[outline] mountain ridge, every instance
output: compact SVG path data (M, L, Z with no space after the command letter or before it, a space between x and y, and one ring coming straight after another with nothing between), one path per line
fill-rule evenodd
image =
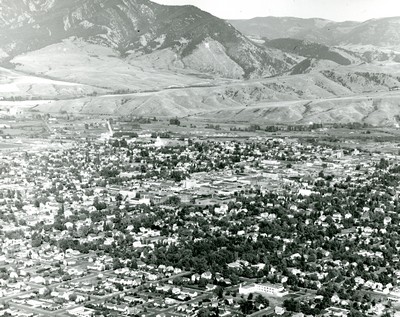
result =
M400 32L397 24L400 24L400 17L395 16L375 19L370 19L362 22L352 21L337 22L333 21L316 18L312 18L306 19L290 17L261 17L245 20L227 20L234 26L245 35L249 35L265 37L271 40L279 38L292 38L300 40L308 40L322 44L329 45L358 44L366 45L370 44L379 46L400 45Z

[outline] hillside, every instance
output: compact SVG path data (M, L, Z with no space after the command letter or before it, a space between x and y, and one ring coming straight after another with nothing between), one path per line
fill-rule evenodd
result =
M209 120L231 122L249 122L265 124L285 124L336 123L354 123L352 122L366 123L378 126L385 126L398 127L400 114L400 94L383 94L372 96L358 96L343 98L326 99L310 101L278 102L261 104L251 107L222 109L204 114L200 116Z
M139 116L176 116L180 117L191 116L223 121L249 121L283 123L303 123L308 121L319 122L332 121L334 117L340 122L361 121L373 124L393 124L397 111L400 95L396 88L400 86L400 76L382 73L369 76L366 72L349 73L342 70L332 71L314 72L304 75L291 75L261 80L253 80L244 82L228 83L207 87L193 87L162 90L155 92L146 92L118 95L109 95L94 97L89 97L46 103L34 109L54 113L65 111L69 113L121 115L133 114ZM380 111L371 115L362 117L355 112L354 106L362 113L367 113L367 107L370 103L364 100L375 100L374 104ZM299 111L298 107L308 104L308 111ZM375 114L384 112L384 120ZM336 105L340 115L335 116Z

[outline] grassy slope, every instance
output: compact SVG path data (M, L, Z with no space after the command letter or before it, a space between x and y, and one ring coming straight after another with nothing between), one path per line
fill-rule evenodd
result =
M0 95L4 98L10 98L14 97L26 99L29 98L42 98L46 99L57 98L65 98L78 97L92 94L95 92L100 94L108 92L107 90L94 87L87 85L60 80L52 80L7 69L0 67Z
M37 51L18 56L11 61L17 65L17 69L36 74L40 76L42 75L54 78L61 78L69 81L114 90L126 89L137 90L144 90L164 88L174 85L186 84L189 85L204 82L204 80L194 76L188 76L170 71L166 70L162 71L146 67L132 61L131 64L119 58L118 53L111 49L97 45L91 45L80 41L66 40L61 43L52 45Z

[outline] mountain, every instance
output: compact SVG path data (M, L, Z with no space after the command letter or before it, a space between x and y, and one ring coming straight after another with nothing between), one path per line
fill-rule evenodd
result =
M321 43L329 45L334 42L333 33L326 31L333 22L328 20L320 19L305 19L290 17L258 17L247 20L229 20L230 23L245 35L251 35L269 39L290 38Z
M52 8L54 4L54 0L38 1L18 1L0 0L0 30L6 27L15 28L23 25L27 21L31 20L38 16L48 12L48 10Z
M0 0L0 56L5 62L21 54L38 50L61 42L71 37L81 39L86 42L111 48L120 53L121 59L131 55L137 56L141 54L148 55L161 52L165 55L174 54L179 61L175 66L182 68L190 68L200 72L211 73L224 77L245 78L276 75L291 67L290 60L281 59L274 56L274 50L266 50L255 45L228 23L209 14L193 6L164 6L145 0Z
M338 64L343 65L350 65L351 61L332 49L325 45L304 40L299 40L287 38L280 38L282 39L269 40L265 40L265 45L266 47L278 49L289 53L298 55L309 58L320 59L325 60L329 60Z
M400 17L394 17L377 19L373 19L363 22L345 21L347 22L336 22L320 19L308 19L280 17L260 17L248 20L234 20L228 21L240 31L246 35L264 37L269 39L290 38L315 42L328 45L338 45L351 44L364 45L387 46L396 46L400 45Z

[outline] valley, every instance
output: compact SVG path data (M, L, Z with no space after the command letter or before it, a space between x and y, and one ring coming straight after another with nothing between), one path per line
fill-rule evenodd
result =
M15 58L15 70L3 70L10 86L2 86L7 92L0 103L0 107L7 109L21 107L28 111L26 104L32 104L31 110L54 114L62 112L85 115L124 115L170 117L194 117L218 121L236 122L245 121L269 124L273 123L284 124L365 122L373 125L398 127L397 117L400 113L398 106L400 102L400 64L381 63L343 66L337 65L333 68L316 68L304 74L293 75L289 74L267 78L258 78L246 80L212 77L206 74L175 70L161 70L154 67L127 62L109 54L106 57L92 54L103 48L94 45L79 52L75 58L57 56L54 51L64 52L61 44L46 51L35 52Z

